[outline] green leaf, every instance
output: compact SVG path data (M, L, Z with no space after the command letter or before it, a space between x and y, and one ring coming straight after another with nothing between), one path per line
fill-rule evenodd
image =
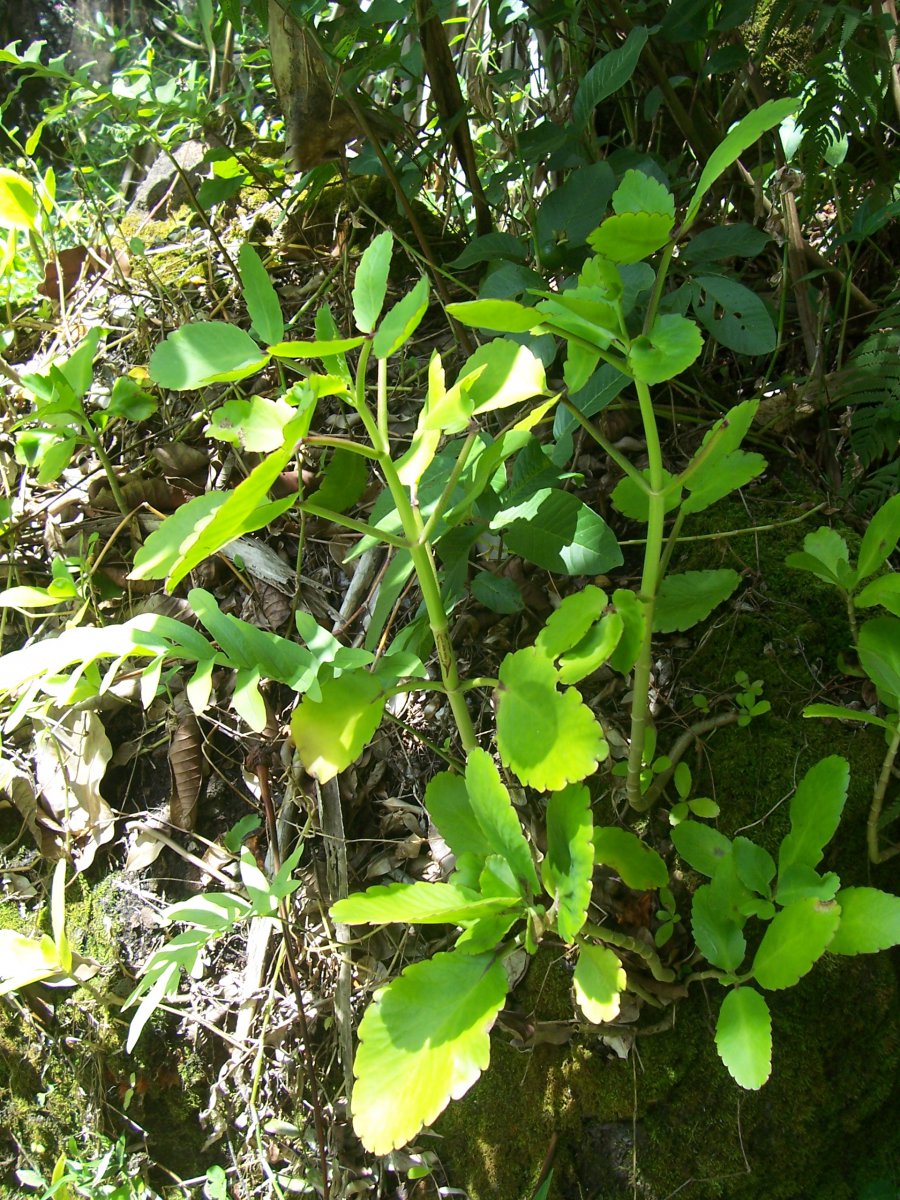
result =
M586 778L609 753L599 724L573 687L560 692L557 687L558 676L550 660L538 649L530 647L506 656L500 668L500 686L497 704L497 743L501 759L517 776L523 784L544 791L560 791L568 784Z
M354 1067L357 1079L352 1098L353 1122L357 1134L370 1153L382 1155L405 1144L442 1112L448 1102L465 1094L488 1064L490 1052L489 1032L505 999L508 985L503 965L493 954L471 955L445 952L409 967L382 992L366 1012L359 1029L360 1043Z
M332 454L326 466L320 487L308 497L311 501L336 513L344 513L359 501L368 486L369 474L365 458L349 450L338 448Z
M838 891L837 898L841 911L840 925L828 948L830 953L845 955L854 955L862 953L874 953L900 944L900 897L871 887L851 887Z
M703 885L693 894L691 912L691 928L698 948L708 962L729 973L737 970L746 954L746 943L741 927L724 908L711 885ZM675 827L677 832L690 822L686 822Z
M869 522L860 546L857 569L857 579L862 580L872 574L882 566L893 552L900 537L900 493L888 499L875 514Z
M556 610L548 617L534 644L550 658L555 659L581 641L601 615L608 603L607 594L593 584L587 586L563 598Z
M666 576L661 584L657 598L653 624L654 631L664 633L687 630L706 618L721 603L733 594L740 581L737 571L727 568L705 571L692 571Z
M194 498L164 521L148 538L136 557L132 578L168 578L166 590L171 591L194 567L232 541L269 523L293 505L296 498L292 496L269 503L265 502L268 491L294 454L293 422L285 428L285 443L282 449L271 454L252 471L233 491L225 493L221 503L214 503L208 495ZM300 425L304 418L299 417L294 420Z
M610 497L614 506L618 512L632 520L648 523L650 500L649 492L640 486L636 480L626 475L617 483ZM665 495L665 512L667 513L678 507L681 497L680 489L674 489ZM662 471L663 485L667 486L674 482L674 478L664 467ZM640 475L649 483L649 470L643 470Z
M583 131L597 105L623 87L631 79L649 34L647 27L638 25L632 28L622 46L603 55L588 71L579 85L572 111L573 123L579 132Z
M771 353L777 342L777 333L769 312L761 297L736 281L719 275L698 276L694 282L694 310L701 324L720 344L737 353L752 356ZM701 301L701 290L706 299Z
M375 677L361 670L343 674L321 684L321 701L313 701L308 695L303 697L292 714L291 723L292 736L305 769L321 784L330 780L354 761L371 739L381 722L385 701L381 684Z
M721 1007L717 1021L715 1041L719 1055L730 1074L741 1087L750 1090L758 1090L767 1080L771 1072L772 1042L771 1016L764 997L753 988L742 987L729 991Z
M492 852L502 855L510 865L516 877L524 882L531 892L536 892L539 886L530 848L522 832L520 821L512 805L509 794L490 755L483 750L475 749L469 753L465 772L466 786L472 811Z
M675 219L675 202L674 197L667 187L657 179L640 170L629 169L624 174L611 199L612 208L616 214L631 213L651 213L666 214Z
M482 368L468 389L468 394L474 404L475 416L525 401L547 393L544 365L529 348L503 338L498 338L478 348L468 359L460 372L460 379Z
M464 778L460 775L448 772L440 772L430 780L425 790L424 803L429 816L457 859L468 853L484 859L494 851L489 835L483 829L472 807Z
M654 253L668 243L674 222L674 216L657 212L625 212L620 215L608 216L589 237L588 241L592 248L615 263L630 264L638 262Z
M364 892L341 899L331 906L330 912L335 921L348 925L401 923L416 924L459 924L503 912L520 902L518 896L484 898L477 893L449 883L418 882L412 884L396 883L371 887Z
M507 333L524 333L536 328L541 324L542 315L534 309L509 300L476 300L449 304L446 309L449 316L467 326Z
M890 722L865 710L856 710L828 704L813 704L805 707L802 713L803 717L819 717L855 721L876 726L890 731L893 727Z
M711 155L698 181L681 229L686 230L693 223L700 210L703 199L713 184L763 133L777 125L797 111L800 101L792 98L768 101L740 120Z
M341 356L348 350L356 348L366 340L363 335L346 338L317 339L309 342L301 341L291 341L278 343L268 347L269 353L278 358L290 360L312 358L320 359L335 375L342 378L341 361L334 356Z
M678 853L694 870L711 877L715 875L721 863L732 851L732 844L726 836L710 826L687 820L676 826L670 835Z
M154 350L149 363L150 378L160 386L177 391L200 389L213 382L237 381L255 373L265 365L269 357L246 332L234 325L221 322L193 322L175 330Z
M627 887L637 891L651 890L667 886L670 878L665 863L657 852L630 831L616 827L601 827L594 830L595 861L597 865L608 866L617 873Z
M735 868L740 882L761 896L769 897L771 882L775 875L776 865L769 852L743 836L738 836L731 842Z
M273 400L260 394L249 398L228 400L215 411L205 432L209 436L243 448L251 453L267 453L281 447L284 443L284 429L296 415L296 410L282 399Z
M284 337L284 322L280 302L266 270L256 250L250 243L246 241L239 252L238 266L243 288L243 293L254 331L264 345L278 344Z
M514 614L524 610L525 604L520 589L511 577L494 574L489 571L481 571L473 577L470 585L472 594L483 606L493 612L504 614Z
M798 901L782 909L768 925L753 962L752 972L759 985L768 990L778 990L792 986L809 971L825 950L835 934L841 919L841 907L833 901L821 901L811 898Z
M576 1001L587 1019L596 1024L613 1022L620 1011L620 995L627 983L626 973L617 955L607 947L582 943L579 949L579 955L573 978Z
M157 411L158 406L155 398L143 390L136 381L124 375L115 381L107 408L105 412L108 417L117 417L136 422L140 422L147 419Z
M762 473L767 465L765 458L759 453L736 450L715 462L702 464L686 485L691 492L682 505L682 512L686 515L702 511L733 491L744 486Z
M413 289L393 306L384 317L373 340L373 352L377 358L384 359L395 353L406 343L418 327L427 311L429 298L429 287L427 279L421 277Z
M363 254L357 267L352 295L354 320L358 329L367 334L373 332L384 303L393 248L393 236L389 231L385 231L374 238Z
M780 872L775 899L779 905L786 906L802 899L811 898L819 900L833 900L840 886L839 876L832 872L821 876L811 867L803 863L793 863Z
M536 492L523 503L519 517L506 528L504 536L507 548L513 553L549 571L570 575L592 575L605 573L622 564L624 560L613 532L602 518L574 495L555 488L543 488Z
M623 623L623 632L619 642L609 661L613 669L624 675L631 671L636 661L643 641L646 623L646 609L644 604L631 589L617 589L612 597L616 612L621 616Z
M628 365L635 379L649 385L661 383L675 377L689 367L699 356L703 344L700 332L695 323L677 314L667 314L657 317L649 335L640 335L631 342L628 354Z
M858 647L860 662L867 675L890 699L892 707L896 708L900 692L900 621L893 617L881 617L866 622L859 631Z
M10 230L31 231L36 229L39 207L35 199L34 189L28 180L14 171L6 168L0 168L0 227Z
M841 587L848 588L852 586L854 579L854 574L849 566L849 551L846 542L842 536L828 527L821 527L804 538L804 552L787 555L785 562L790 567L806 570L826 582Z
M571 785L563 790L552 794L548 802L546 815L547 853L541 865L541 874L544 887L557 905L557 931L564 942L572 943L585 922L592 891L591 880L594 862L593 830L589 791L584 785Z
M900 573L892 573L880 577L867 584L854 598L855 607L861 609L878 605L886 609L895 616L900 617Z
M622 637L624 630L624 621L618 612L610 612L605 615L585 636L575 647L560 656L558 667L560 682L566 684L576 683L590 675L611 658Z
M456 259L452 260L448 265L461 269L483 262L501 260L525 263L528 253L523 240L510 233L499 233L495 232L477 237L470 241Z
M825 847L835 834L846 802L849 783L849 765L846 759L838 756L831 756L821 760L808 770L800 782L790 805L791 830L781 843L778 856L779 870L779 882L788 868L797 864L815 868L820 861Z

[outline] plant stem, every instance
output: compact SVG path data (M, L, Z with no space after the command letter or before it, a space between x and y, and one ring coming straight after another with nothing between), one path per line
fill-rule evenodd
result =
M429 620L442 678L463 748L467 753L478 747L477 737L465 700L449 629L449 620L441 595L437 570L431 546L424 536L426 528L417 505L413 504L391 457L387 427L387 376L379 363L377 407L378 420L374 420L365 399L365 370L372 343L366 342L362 347L356 376L356 405L376 452L378 461L400 519Z
M629 803L637 812L646 808L640 785L643 750L649 711L649 693L652 659L652 639L655 602L660 580L665 511L665 488L660 440L649 390L646 384L635 381L647 445L649 490L648 499L648 525L640 592L643 608L644 630L634 670L630 738L626 792Z
M900 852L900 844L893 846L886 850L879 850L879 823L887 790L891 777L894 762L900 748L900 717L899 715L875 788L867 822L867 843L869 859L874 865L883 862Z

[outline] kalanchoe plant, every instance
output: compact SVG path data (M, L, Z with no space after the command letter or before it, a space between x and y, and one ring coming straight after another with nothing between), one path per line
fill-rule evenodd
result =
M836 531L824 526L806 536L802 551L787 556L787 565L808 572L837 589L845 601L853 644L859 659L858 673L870 678L886 711L884 717L863 709L817 703L804 708L804 716L851 720L884 729L888 748L875 786L867 824L867 843L870 860L877 864L900 852L900 842L883 849L880 845L880 830L897 815L897 807L886 811L884 807L900 742L900 573L882 571L900 539L900 495L890 498L872 518L862 539L856 566L851 566L849 549L845 539ZM879 607L886 609L890 616L878 616L859 624L858 611Z
M835 834L847 797L849 766L844 758L833 756L816 763L802 778L790 803L790 831L779 845L777 864L767 850L742 835L730 840L717 830L690 819L678 824L671 835L679 854L693 869L711 880L693 892L690 924L698 949L715 969L713 974L730 989L720 1010L716 1030L716 1046L726 1067L742 1088L758 1089L770 1076L772 1055L771 1016L763 992L781 990L797 983L826 952L845 955L877 952L900 942L900 897L869 887L841 887L837 874L818 872L825 848ZM753 918L767 924L749 966L744 964L748 949L744 928Z

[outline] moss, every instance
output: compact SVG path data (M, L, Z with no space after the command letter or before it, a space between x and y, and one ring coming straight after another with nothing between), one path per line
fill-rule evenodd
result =
M128 1022L114 1005L107 1008L85 989L54 989L37 986L0 999L0 1181L13 1185L15 1168L29 1166L48 1174L69 1137L74 1136L84 1157L100 1152L103 1138L142 1130L152 1161L181 1177L201 1174L213 1159L203 1153L204 1134L198 1117L206 1098L207 1075L197 1051L183 1040L173 1047L169 1022L160 1017L150 1024L132 1056L123 1051ZM67 887L67 932L75 951L100 963L102 971L90 982L95 991L127 993L132 985L118 971L117 928L110 915L116 911L113 876L94 884L82 874ZM0 926L31 934L50 928L46 909L28 919L11 904L0 905Z
M638 1038L629 1060L614 1058L596 1036L582 1032L569 1047L540 1045L525 1054L495 1036L490 1069L464 1099L452 1106L438 1124L444 1164L454 1185L463 1187L474 1200L523 1200L530 1195L552 1143L555 1148L553 1196L561 1200L579 1197L632 1200L634 1163L639 1197L661 1200L682 1187L691 1200L754 1200L763 1195L769 1200L852 1200L857 1177L866 1167L870 1134L865 1127L890 1099L900 1064L900 1016L896 980L887 957L824 960L796 988L770 996L775 1040L773 1076L759 1093L743 1092L735 1085L716 1056L713 1031L723 991L713 984L707 994L697 989L677 1007L675 1030ZM898 1135L893 1123L879 1137L896 1148Z

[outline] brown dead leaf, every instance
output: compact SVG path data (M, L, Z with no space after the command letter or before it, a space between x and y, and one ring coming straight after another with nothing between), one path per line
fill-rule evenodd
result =
M98 789L113 751L100 717L95 712L68 712L57 720L48 719L35 727L34 748L36 775L45 803L69 842L75 872L81 872L91 865L99 847L113 838L115 816Z
M166 442L153 447L152 457L160 464L166 477L184 479L202 488L206 483L210 462L209 453L180 442Z
M180 717L169 748L168 757L173 779L173 793L170 800L170 820L173 825L187 831L194 829L197 806L203 781L203 755L202 751L203 737L197 718L191 711L187 710Z
M64 296L70 295L79 283L100 275L107 278L111 273L113 260L123 276L130 275L130 263L124 250L117 251L114 255L105 247L88 248L84 244L59 251L53 260L47 262L43 281L37 290L40 295L59 301L61 292Z
M127 504L134 509L145 503L156 510L167 512L173 511L190 498L183 488L175 486L163 479L152 478L148 479L137 479L121 484L121 490ZM90 504L93 510L117 511L117 505L109 488L104 485L90 491Z

